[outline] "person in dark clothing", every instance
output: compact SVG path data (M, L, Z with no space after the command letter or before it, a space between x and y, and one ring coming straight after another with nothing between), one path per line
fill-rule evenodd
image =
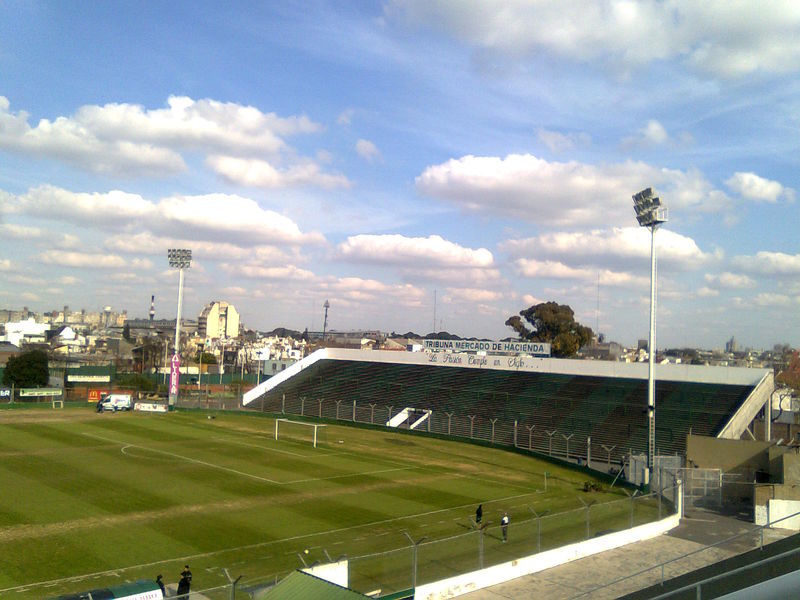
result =
M480 525L482 520L482 505L479 505L476 510L475 517L475 519L476 525Z
M156 582L160 589L161 589L162 594L166 599L166 592L165 587L162 580L162 576L160 573L156 578Z
M181 577L178 584L177 593L179 597L183 596L187 598L190 592L192 574L189 568L189 565L187 564L184 569L181 573Z
M97 413L101 413L103 409L103 403L102 398L97 402L96 407L96 411Z

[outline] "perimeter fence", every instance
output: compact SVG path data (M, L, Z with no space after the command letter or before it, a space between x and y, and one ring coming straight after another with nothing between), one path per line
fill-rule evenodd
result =
M358 592L380 598L412 590L418 586L477 570L640 525L674 514L675 507L654 493L601 503L585 502L576 496L576 508L554 514L537 514L530 506L519 506L509 513L510 522L504 534L499 518L478 524L466 519L457 524L463 531L445 538L432 540L425 537L414 539L406 533L398 537L398 546L390 550L357 556L331 556L323 549L328 562L347 561L348 587ZM193 591L187 600L243 600L258 597L290 573L285 573L243 576L233 584ZM318 563L308 564L302 549L297 548L298 568L313 567ZM346 550L348 543L344 541L336 546ZM228 577L233 580L237 573L232 571Z

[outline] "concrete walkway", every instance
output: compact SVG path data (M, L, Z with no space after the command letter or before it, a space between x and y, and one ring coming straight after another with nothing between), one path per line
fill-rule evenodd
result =
M753 523L708 512L693 510L676 529L669 533L650 540L625 546L501 584L460 596L464 600L490 600L536 598L551 600L569 600L575 598L598 600L612 599L660 582L662 577L662 568L653 566L693 553L689 556L665 565L663 577L667 579L689 572L757 547L761 537ZM791 530L764 530L764 544L796 533ZM753 533L712 548L708 546L747 532ZM602 586L647 569L651 570L607 587Z

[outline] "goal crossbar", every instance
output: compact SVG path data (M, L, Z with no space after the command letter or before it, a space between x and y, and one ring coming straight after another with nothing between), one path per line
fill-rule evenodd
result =
M313 430L312 437L312 444L315 449L317 446L319 428L325 428L326 424L321 424L294 420L283 418L275 419L275 441L279 440L280 428L280 423L296 425L307 427Z

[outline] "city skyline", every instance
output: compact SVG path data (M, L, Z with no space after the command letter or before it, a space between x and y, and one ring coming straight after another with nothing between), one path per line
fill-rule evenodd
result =
M178 273L167 266L167 248L191 248L193 264L185 273L184 316L196 315L213 299L231 302L251 329L322 329L324 301L330 301L329 330L447 331L462 337L500 339L514 335L504 320L533 304L551 300L572 306L578 321L627 346L648 335L650 233L636 225L631 195L653 186L669 209L669 222L658 230L658 347L721 348L733 336L742 347L800 346L800 249L797 242L800 51L792 42L800 32L800 8L788 1L761 5L681 2L513 2L498 9L479 1L395 1L348 4L321 2L227 9L212 3L131 4L7 2L0 9L0 300L8 308L48 311L68 305L96 312L106 306L146 319L152 294L156 295L156 318L175 318Z

